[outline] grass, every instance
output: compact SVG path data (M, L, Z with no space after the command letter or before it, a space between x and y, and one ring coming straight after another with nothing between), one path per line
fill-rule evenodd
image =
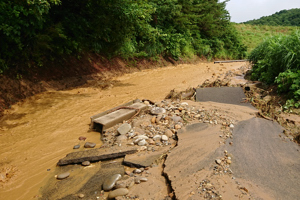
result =
M248 47L247 51L249 55L251 51L261 43L268 37L277 35L282 34L286 35L291 33L297 29L297 27L287 26L276 26L258 25L238 24L234 24L234 25L240 34L241 35L243 44L247 46Z

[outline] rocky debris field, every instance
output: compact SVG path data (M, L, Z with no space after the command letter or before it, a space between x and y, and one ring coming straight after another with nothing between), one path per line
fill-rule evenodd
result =
M94 149L98 142L89 140L88 136L80 136L78 144L73 147L75 154L70 153L63 159L78 160L71 165L60 166L54 171L56 179L50 179L47 188L43 188L40 199L133 199L138 200L159 199L163 200L178 199L274 199L274 194L259 187L259 183L254 183L249 179L243 179L240 174L236 176L232 166L240 170L238 161L230 151L238 141L234 140L234 129L236 125L243 121L256 117L267 118L263 115L259 115L259 111L250 106L225 104L210 102L194 102L196 88L192 88L177 93L174 89L167 95L166 99L159 102L148 100L139 101L147 105L147 109L140 112L138 116L123 122L103 131L100 138L102 143L99 149ZM236 72L228 71L223 79L218 78L213 81L207 80L198 88L228 86L235 86L243 88L247 96L244 100L245 104L249 104L249 93L256 90L250 89L256 84L237 81L231 77L241 77L248 67L243 67ZM281 139L287 142L290 138L280 134ZM75 157L79 155L81 159Z
M164 170L166 160L168 155L178 144L178 133L186 127L192 124L199 123L204 124L208 126L215 127L213 134L218 141L216 147L224 144L227 138L233 138L232 130L238 121L237 116L233 113L229 111L210 107L189 100L185 101L167 99L156 103L146 100L142 102L149 107L131 121L124 121L124 123L118 124L104 131L101 137L103 143L100 149L109 154L110 152L125 151L133 148L137 150L137 153L125 156L118 167L121 172L116 174L111 173L107 173L103 180L98 180L98 186L96 191L92 191L86 190L81 193L76 192L67 196L65 192L64 184L59 183L60 187L54 184L56 188L54 195L49 188L45 189L41 198L46 197L50 199L71 199L75 197L86 199L108 199L112 198L119 199L176 199L176 192L172 187L172 181L169 180L168 175ZM113 161L98 161L98 162L86 160L79 165L61 166L59 171L65 171L56 176L58 182L68 182L68 179L76 179L82 176L73 172L75 168L89 169L97 165L105 164ZM197 184L198 188L198 193L204 198L209 199L214 198L219 199L223 197L206 178ZM226 152L224 157L216 160L212 171L214 175L220 174L225 175L232 176L232 172L230 169L231 159ZM89 137L79 137L79 144L73 147L75 151L92 151L88 149L94 148L97 142L87 142ZM101 169L95 174L102 174ZM159 181L158 187L155 187Z

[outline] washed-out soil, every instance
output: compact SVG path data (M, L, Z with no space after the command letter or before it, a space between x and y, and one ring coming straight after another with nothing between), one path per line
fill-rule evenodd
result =
M0 75L0 116L2 116L5 109L9 109L12 105L26 98L45 91L54 90L56 91L69 89L79 87L86 85L87 86L92 82L97 81L99 87L104 89L110 86L111 82L110 79L123 74L135 72L145 69L164 67L170 65L185 64L192 64L204 60L204 58L196 57L184 60L180 59L176 61L170 57L160 57L156 60L152 59L141 58L125 59L118 57L108 58L98 54L83 54L80 58L72 57L65 58L64 61L60 60L59 62L53 61L42 67L23 68L23 67L15 68L5 73Z

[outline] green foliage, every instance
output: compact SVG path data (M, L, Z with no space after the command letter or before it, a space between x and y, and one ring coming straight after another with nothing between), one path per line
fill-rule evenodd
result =
M243 44L248 47L248 54L268 37L277 35L282 34L287 35L285 34L290 34L297 29L297 27L277 26L259 25L239 24L234 24L235 27L239 33L240 36Z
M269 84L275 83L278 84L278 92L283 93L287 93L290 99L289 103L293 100L295 102L294 106L299 106L300 94L300 31L296 31L289 35L280 35L271 37L267 39L256 48L254 49L249 57L250 61L253 63L252 76L251 78L254 80L260 80Z
M284 10L283 10L274 14L269 16L261 17L260 19L247 21L248 22L244 22L244 24L258 25L262 25L281 26L300 26L300 9L298 8L294 8L296 9Z
M225 9L226 2L215 0L88 0L84 1L80 0L1 0L0 5L0 73L13 66L23 66L24 70L28 70L28 67L42 66L49 60L58 60L65 55L76 54L83 52L92 52L104 54L109 57L120 56L124 58L145 57L169 56L175 59L196 54L201 56L227 58L245 58L246 47L242 44L238 33L230 22L229 14Z

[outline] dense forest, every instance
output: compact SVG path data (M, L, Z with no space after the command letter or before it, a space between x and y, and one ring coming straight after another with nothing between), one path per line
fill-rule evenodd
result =
M268 16L261 17L260 19L247 21L248 22L244 22L244 24L258 25L262 25L281 26L300 26L300 8L294 8L296 9L284 10L283 10L272 15Z
M87 52L100 54L109 58L116 56L124 58L156 58L160 56L168 56L177 59L194 55L203 56L210 58L241 58L245 56L246 48L242 43L235 28L230 22L230 17L225 8L227 1L221 2L217 0L83 0L1 0L0 5L0 73L15 67L26 69L45 66L46 61L58 61L68 54L80 59L80 54Z

